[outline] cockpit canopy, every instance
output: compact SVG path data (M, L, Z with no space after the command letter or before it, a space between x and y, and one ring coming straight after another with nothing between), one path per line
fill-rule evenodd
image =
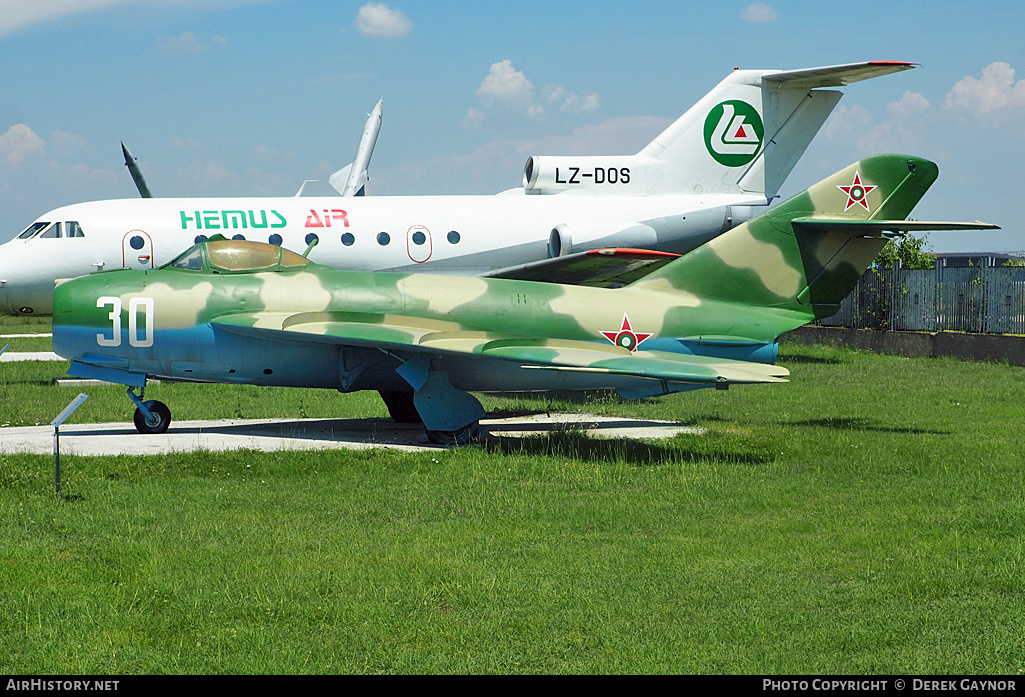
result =
M239 240L211 239L197 244L161 268L171 268L190 271L205 271L213 273L241 273L259 271L269 271L273 272L293 270L310 265L310 260L285 248L259 242Z

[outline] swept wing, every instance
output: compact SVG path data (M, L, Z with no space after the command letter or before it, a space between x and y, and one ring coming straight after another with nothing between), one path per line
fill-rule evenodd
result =
M537 338L468 330L458 323L396 315L338 312L334 313L246 313L229 315L213 320L214 325L225 330L245 335L290 342L327 342L347 346L365 347L416 354L470 354L519 363L526 367L539 369L614 374L698 384L734 384L784 382L789 373L785 368L766 364L660 351L632 351L615 345L586 341Z

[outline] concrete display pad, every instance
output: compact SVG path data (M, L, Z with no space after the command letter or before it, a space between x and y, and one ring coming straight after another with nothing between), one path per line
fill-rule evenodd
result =
M19 352L7 351L0 355L0 362L46 361L53 362L63 361L68 362L67 360L52 352ZM1 344L0 348L4 348Z
M272 450L314 450L340 448L360 449L381 447L405 450L432 450L446 447L429 443L421 425L398 424L387 418L359 419L302 419L220 420L172 422L168 431L159 435L140 435L131 423L67 424L60 428L61 455L149 455L200 450L218 451L239 449ZM654 439L671 437L679 433L700 433L704 430L679 422L579 414L545 414L480 421L491 438L536 436L561 429L579 430L593 437L625 439ZM49 425L0 428L0 453L52 454L54 429Z

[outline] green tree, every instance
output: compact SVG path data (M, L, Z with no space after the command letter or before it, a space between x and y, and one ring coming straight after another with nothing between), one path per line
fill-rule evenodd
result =
M874 261L877 266L887 269L896 268L897 260L903 269L928 269L933 268L936 256L930 252L925 237L919 238L909 234L899 238L891 239L880 252Z

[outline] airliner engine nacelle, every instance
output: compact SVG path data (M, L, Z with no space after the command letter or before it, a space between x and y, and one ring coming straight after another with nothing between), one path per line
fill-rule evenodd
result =
M761 207L756 211L754 206L733 205L728 208L726 219L724 226L724 231L748 221L765 210Z
M566 192L643 195L647 193L648 174L654 170L662 170L666 164L652 158L633 156L531 156L526 163L523 176L523 186L526 194L556 194Z
M640 223L632 223L611 222L607 224L598 224L582 226L573 226L565 224L559 224L551 230L548 246L548 257L554 258L580 252L607 247L654 249L657 243L657 235L653 227Z

